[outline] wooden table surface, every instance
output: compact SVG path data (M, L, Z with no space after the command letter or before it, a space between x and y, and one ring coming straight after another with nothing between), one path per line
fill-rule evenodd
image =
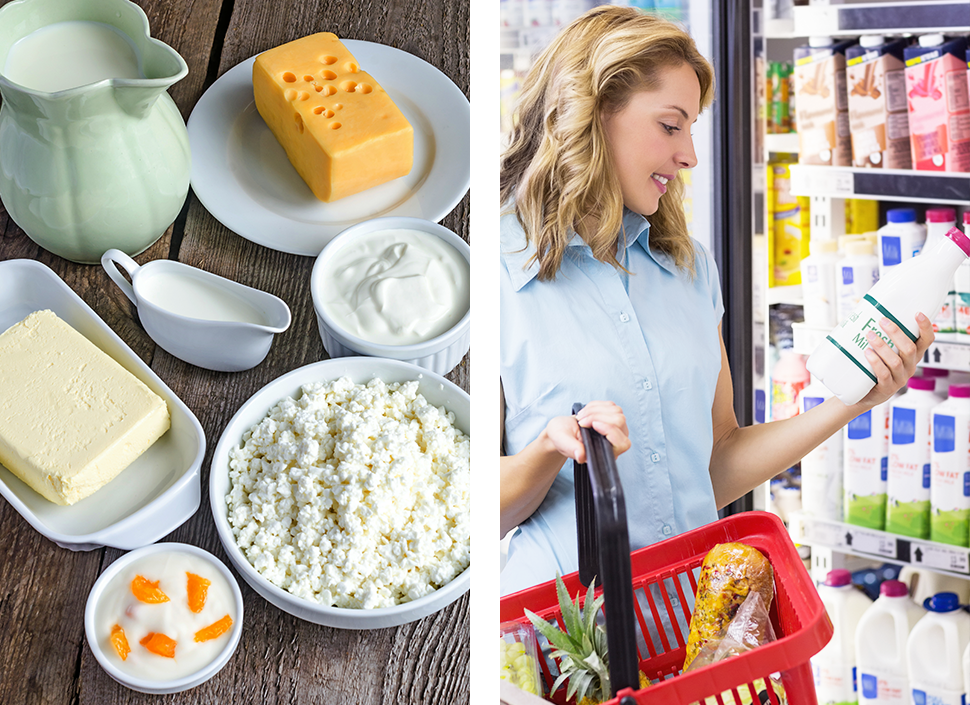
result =
M0 703L144 703L467 703L469 699L469 595L438 613L402 627L367 631L345 631L304 622L270 605L237 576L245 598L244 630L240 644L229 664L207 683L178 695L148 696L124 688L111 679L96 662L84 636L83 613L88 591L104 568L124 553L112 548L83 552L63 550L31 528L7 502L0 499L0 698ZM207 452L201 468L202 504L194 516L163 540L199 545L228 564L208 508L208 470L213 449L230 417L257 389L290 370L327 357L317 332L308 285L313 259L274 251L240 238L213 218L191 192L179 217L159 241L136 259L139 264L162 258L175 259L275 294L287 302L294 316L290 328L276 338L267 359L253 370L235 373L215 373L183 363L156 346L140 326L127 299L98 266L76 265L35 246L0 207L0 259L33 258L50 267L132 348L197 416L206 434ZM370 0L325 2L320 0L136 0L148 16L152 35L176 49L189 65L189 75L169 90L186 121L203 92L225 71L263 50L318 31L332 31L342 38L377 42L408 51L442 70L468 96L469 58L469 0ZM441 222L468 240L469 195ZM467 390L469 356L448 377Z

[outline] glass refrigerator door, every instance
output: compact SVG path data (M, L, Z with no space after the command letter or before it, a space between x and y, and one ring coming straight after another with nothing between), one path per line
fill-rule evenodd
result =
M605 4L632 6L645 13L653 13L684 26L693 37L701 54L713 61L710 0L630 0L626 2L600 3L588 0L500 0L501 39L501 91L500 106L503 135L507 134L511 124L511 113L521 90L521 85L535 58L565 25L593 7ZM686 187L684 205L691 234L710 249L713 239L713 217L711 205L714 193L712 142L713 109L702 114L692 129L698 164L694 169L681 172Z

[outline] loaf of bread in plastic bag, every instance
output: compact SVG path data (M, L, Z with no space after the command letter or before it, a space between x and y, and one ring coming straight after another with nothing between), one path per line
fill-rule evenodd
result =
M697 586L694 610L691 618L684 670L688 667L706 643L721 638L743 602L752 590L759 592L763 599L766 610L770 611L774 588L772 567L763 554L756 549L741 543L716 544L709 552L703 562Z

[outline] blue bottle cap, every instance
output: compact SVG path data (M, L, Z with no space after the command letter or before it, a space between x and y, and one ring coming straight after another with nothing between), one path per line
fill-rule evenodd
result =
M899 208L895 209L890 209L887 213L888 222L893 223L908 223L916 221L916 214L915 209L909 208Z
M960 608L959 599L955 593L949 592L941 592L925 599L923 605L928 611L940 613L952 612Z

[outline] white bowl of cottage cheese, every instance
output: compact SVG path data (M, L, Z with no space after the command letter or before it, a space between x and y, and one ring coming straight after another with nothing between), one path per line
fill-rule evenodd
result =
M231 419L215 449L210 474L210 502L217 531L230 560L248 584L272 604L301 619L338 628L365 629L397 626L430 615L462 596L469 587L470 537L470 464L469 449L470 403L468 394L444 378L409 363L379 358L349 357L318 362L293 371L271 382L247 401Z

